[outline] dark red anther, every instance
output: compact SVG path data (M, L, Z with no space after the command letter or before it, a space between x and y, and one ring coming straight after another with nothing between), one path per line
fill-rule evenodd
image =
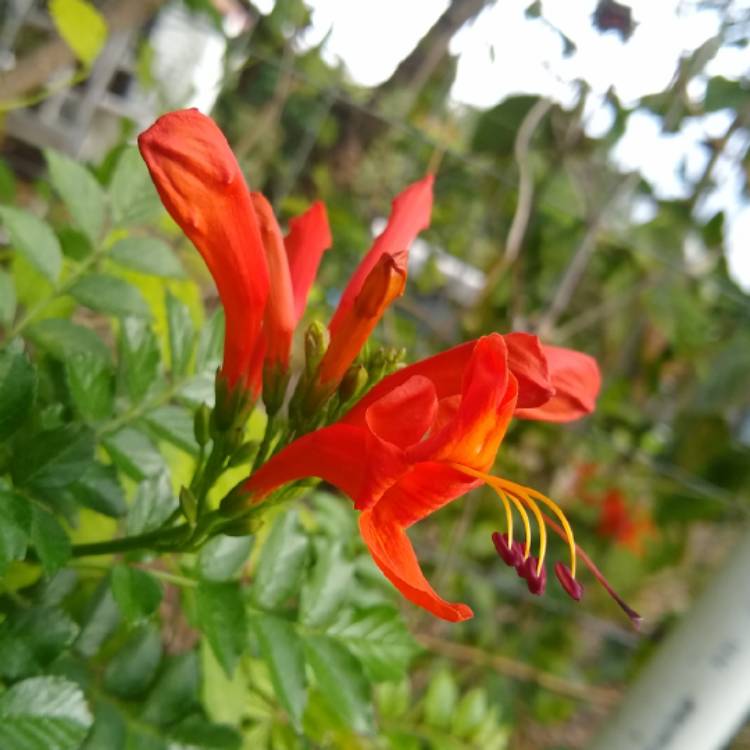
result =
M554 566L554 570L557 578L561 586L570 597L576 601L580 601L583 593L583 587L572 575L568 566L558 561Z
M535 595L542 595L546 587L547 576L545 567L543 566L537 575L538 557L530 556L517 568L519 576L523 577L527 582L528 591Z
M512 567L516 567L522 562L523 556L521 545L516 540L510 546L508 543L508 535L505 533L501 534L495 531L492 535L492 539L498 554L506 564Z

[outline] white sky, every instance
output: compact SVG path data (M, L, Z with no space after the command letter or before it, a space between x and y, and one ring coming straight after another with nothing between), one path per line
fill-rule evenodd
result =
M543 94L567 106L576 99L572 82L583 77L593 89L586 111L588 132L593 136L604 134L612 124L612 113L601 97L612 86L625 105L633 105L641 96L662 91L670 83L681 55L696 48L716 34L721 19L713 11L696 11L694 0L627 0L638 26L625 45L615 33L602 34L593 28L591 18L597 0L543 0L543 16L576 44L576 52L566 59L562 38L543 20L529 20L523 14L531 0L498 0L454 37L450 50L459 56L458 74L451 95L456 101L483 108L495 105L508 96L519 93ZM313 25L304 42L311 45L325 40L324 55L330 63L343 62L354 81L371 86L385 80L446 8L449 0L305 0L313 12ZM724 132L732 115L728 111L686 121L678 134L661 134L657 118L642 110L630 116L625 134L612 153L612 160L623 169L639 168L661 198L678 198L689 190L680 173L696 178L708 158L700 141ZM750 256L745 239L750 228L750 204L740 194L741 177L730 158L717 165L722 187L703 205L705 214L723 208L727 213L726 252L734 278L750 291ZM735 78L750 72L750 45L745 49L725 49L709 64L708 73ZM698 97L704 84L697 81L690 92ZM261 0L261 10L269 10L274 0ZM727 151L739 152L741 136Z

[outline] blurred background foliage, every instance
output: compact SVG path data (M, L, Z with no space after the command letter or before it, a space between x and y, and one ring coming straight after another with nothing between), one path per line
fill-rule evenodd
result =
M706 65L723 48L747 49L750 12L732 1L695 3L722 13L717 36L684 54L668 87L625 106L612 89L606 96L611 126L593 136L587 126L591 88L584 78L573 81L575 98L564 106L531 93L514 95L485 110L450 100L457 63L448 45L459 30L493 4L487 0L455 0L385 82L370 88L353 83L343 66L329 63L320 44L304 44L311 12L302 0L278 0L262 13L250 2L111 2L98 7L83 0L52 0L48 3L5 3L0 81L0 224L0 439L0 609L0 746L18 748L484 748L583 748L643 662L718 567L747 516L750 481L750 300L726 270L726 213L710 204L727 160L747 179L750 115L746 80L706 75ZM347 501L319 487L253 537L220 537L193 555L81 557L73 546L119 534L149 532L171 516L196 454L191 411L212 396L212 380L222 347L216 294L198 257L162 211L133 143L133 136L161 111L194 101L190 85L175 84L195 41L181 36L172 66L159 62L158 46L178 26L222 41L221 70L208 105L232 145L252 187L264 191L285 220L319 197L327 203L335 241L323 262L309 315L324 321L397 191L429 170L437 171L434 219L413 250L408 290L377 331L378 342L407 349L409 361L488 331L528 330L596 356L606 379L596 415L573 427L515 423L498 460L499 473L549 491L574 521L578 539L647 622L638 636L595 585L577 606L552 586L543 598L532 597L496 556L489 537L502 521L491 498L478 491L414 530L414 542L437 589L472 604L476 617L451 626L399 601L363 551ZM684 174L685 196L664 198L640 171L623 172L611 157L630 116L651 112L665 133L678 133L693 119L722 111L729 126L706 141L698 175ZM627 44L638 25L626 3L592 2L593 27ZM544 1L526 4L528 23L545 21ZM224 491L247 472L246 463L233 470ZM561 33L567 55L576 56L576 42ZM248 427L251 438L263 427L260 416ZM746 730L732 747L750 747Z

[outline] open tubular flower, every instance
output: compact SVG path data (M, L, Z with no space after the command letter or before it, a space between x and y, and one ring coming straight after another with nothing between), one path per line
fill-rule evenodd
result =
M313 475L332 483L352 498L358 511L361 534L377 566L406 598L444 620L461 621L473 616L467 604L446 601L428 584L406 532L411 526L479 485L488 485L496 494L506 522L506 533L492 538L501 557L515 568L533 593L542 594L546 581L547 528L551 529L568 543L570 565L558 564L555 572L563 588L577 600L583 591L576 578L576 561L581 558L619 602L626 607L575 542L573 530L560 507L538 491L489 473L512 416L524 416L524 409L540 410L557 395L556 369L547 367L545 351L536 337L525 334L492 334L404 368L381 381L338 422L300 437L272 458L247 480L242 487L247 504L257 503L282 484ZM578 401L566 414L571 419L580 416L580 403L594 404L599 381L590 374L577 382L569 377L559 384L571 398L578 387ZM588 372L590 358L570 351L565 360L571 368L577 362ZM567 412L556 402L551 413L558 422ZM520 519L523 531L522 544L515 534L515 519ZM536 528L537 545L534 549L532 528Z

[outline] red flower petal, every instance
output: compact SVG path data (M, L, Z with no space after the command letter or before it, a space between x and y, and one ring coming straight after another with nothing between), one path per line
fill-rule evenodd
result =
M290 220L290 230L284 240L293 290L295 309L295 322L299 321L305 309L308 295L316 276L323 252L331 247L332 239L325 207L323 203L318 200L305 213Z
M296 325L295 305L287 256L279 226L270 203L261 193L253 192L251 197L258 220L262 239L265 250L270 280L269 300L266 306L264 319L265 357L270 364L279 365L285 371L288 367L293 332Z
M595 359L584 353L568 349L544 345L543 350L548 364L550 379L555 390L554 396L542 406L526 409L518 409L516 416L521 418L554 422L568 422L585 416L594 410L601 383L600 371Z
M225 345L222 372L231 388L240 380L246 386L251 359L259 337L269 286L268 272L257 221L248 190L238 164L224 136L213 121L196 110L183 110L164 115L138 138L139 147L164 206L202 255L214 279L225 310Z
M436 593L424 576L411 544L403 528L393 523L382 522L374 516L375 511L365 511L360 516L359 523L362 536L375 562L384 574L402 594L406 598L440 618L453 622L463 621L473 616L472 610L465 604L447 602Z
M529 408L543 405L554 395L555 391L549 376L547 360L544 353L542 344L537 336L528 333L514 332L504 336L508 352L508 366L518 382L519 387L517 408Z

